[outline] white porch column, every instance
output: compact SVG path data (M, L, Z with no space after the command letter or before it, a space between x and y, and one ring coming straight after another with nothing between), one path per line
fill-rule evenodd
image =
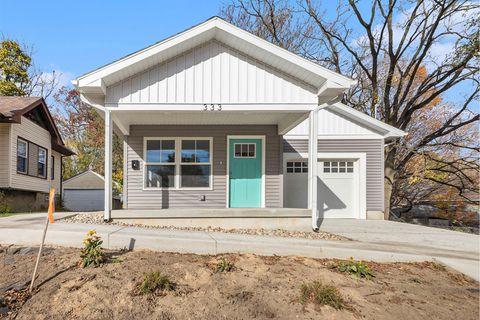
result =
M318 166L317 161L318 145L318 108L311 111L309 117L309 130L308 171L308 208L311 209L312 219L312 226L313 230L318 230L318 219L317 196L317 184L318 174L317 170Z
M112 120L111 111L105 109L105 136L104 143L105 157L104 172L105 188L104 209L104 220L109 222L111 218L112 198L112 136L113 124Z

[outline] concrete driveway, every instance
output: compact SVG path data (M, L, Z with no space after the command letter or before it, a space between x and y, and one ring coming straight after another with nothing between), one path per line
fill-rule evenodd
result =
M436 260L480 281L479 246L479 236L471 234L388 221L332 220L324 220L321 225L321 230L349 237L355 241L333 241L247 235L212 232L200 232L117 226L113 225L75 224L64 223L60 220L49 227L46 243L50 244L75 247L80 247L85 234L88 230L95 229L104 238L104 247L114 249L127 248L131 249L136 248L176 252L206 254L215 254L232 252L253 253L267 255L296 255L320 258L333 258L346 259L350 257L361 260L370 260L387 262ZM40 241L46 214L29 214L0 218L0 244L35 245ZM57 213L57 219L72 214L66 213Z

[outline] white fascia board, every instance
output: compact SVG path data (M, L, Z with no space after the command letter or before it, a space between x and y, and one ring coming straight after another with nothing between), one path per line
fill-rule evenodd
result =
M149 58L165 50L197 36L214 28L221 30L250 44L277 56L290 63L292 63L303 70L315 73L321 77L327 79L332 83L336 83L341 88L347 89L356 82L351 79L321 66L252 34L225 21L216 17L205 22L144 49L127 56L112 63L90 72L72 81L78 88L90 85L96 85L98 80L118 71Z
M385 138L402 137L408 134L405 131L401 130L374 118L367 115L351 107L345 105L341 103L337 103L329 106L329 108L353 120L372 128L376 129L382 133Z

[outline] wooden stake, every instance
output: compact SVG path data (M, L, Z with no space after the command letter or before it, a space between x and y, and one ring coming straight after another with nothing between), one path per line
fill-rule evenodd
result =
M30 293L32 293L38 267L40 259L42 252L43 247L45 240L48 227L49 223L49 218L47 214L47 216L45 226L43 233L41 244L39 249L35 265L29 290Z

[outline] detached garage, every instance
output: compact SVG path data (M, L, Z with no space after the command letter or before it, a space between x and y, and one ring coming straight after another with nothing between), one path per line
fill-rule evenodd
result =
M63 182L63 204L66 209L73 211L99 211L104 209L104 178L100 175L93 171L88 170Z
M320 218L383 219L384 203L384 145L406 134L404 132L353 109L340 103L336 103L323 108L318 112L317 196L317 206ZM308 208L308 121L304 121L284 136L283 157L284 191L283 199L285 208Z

